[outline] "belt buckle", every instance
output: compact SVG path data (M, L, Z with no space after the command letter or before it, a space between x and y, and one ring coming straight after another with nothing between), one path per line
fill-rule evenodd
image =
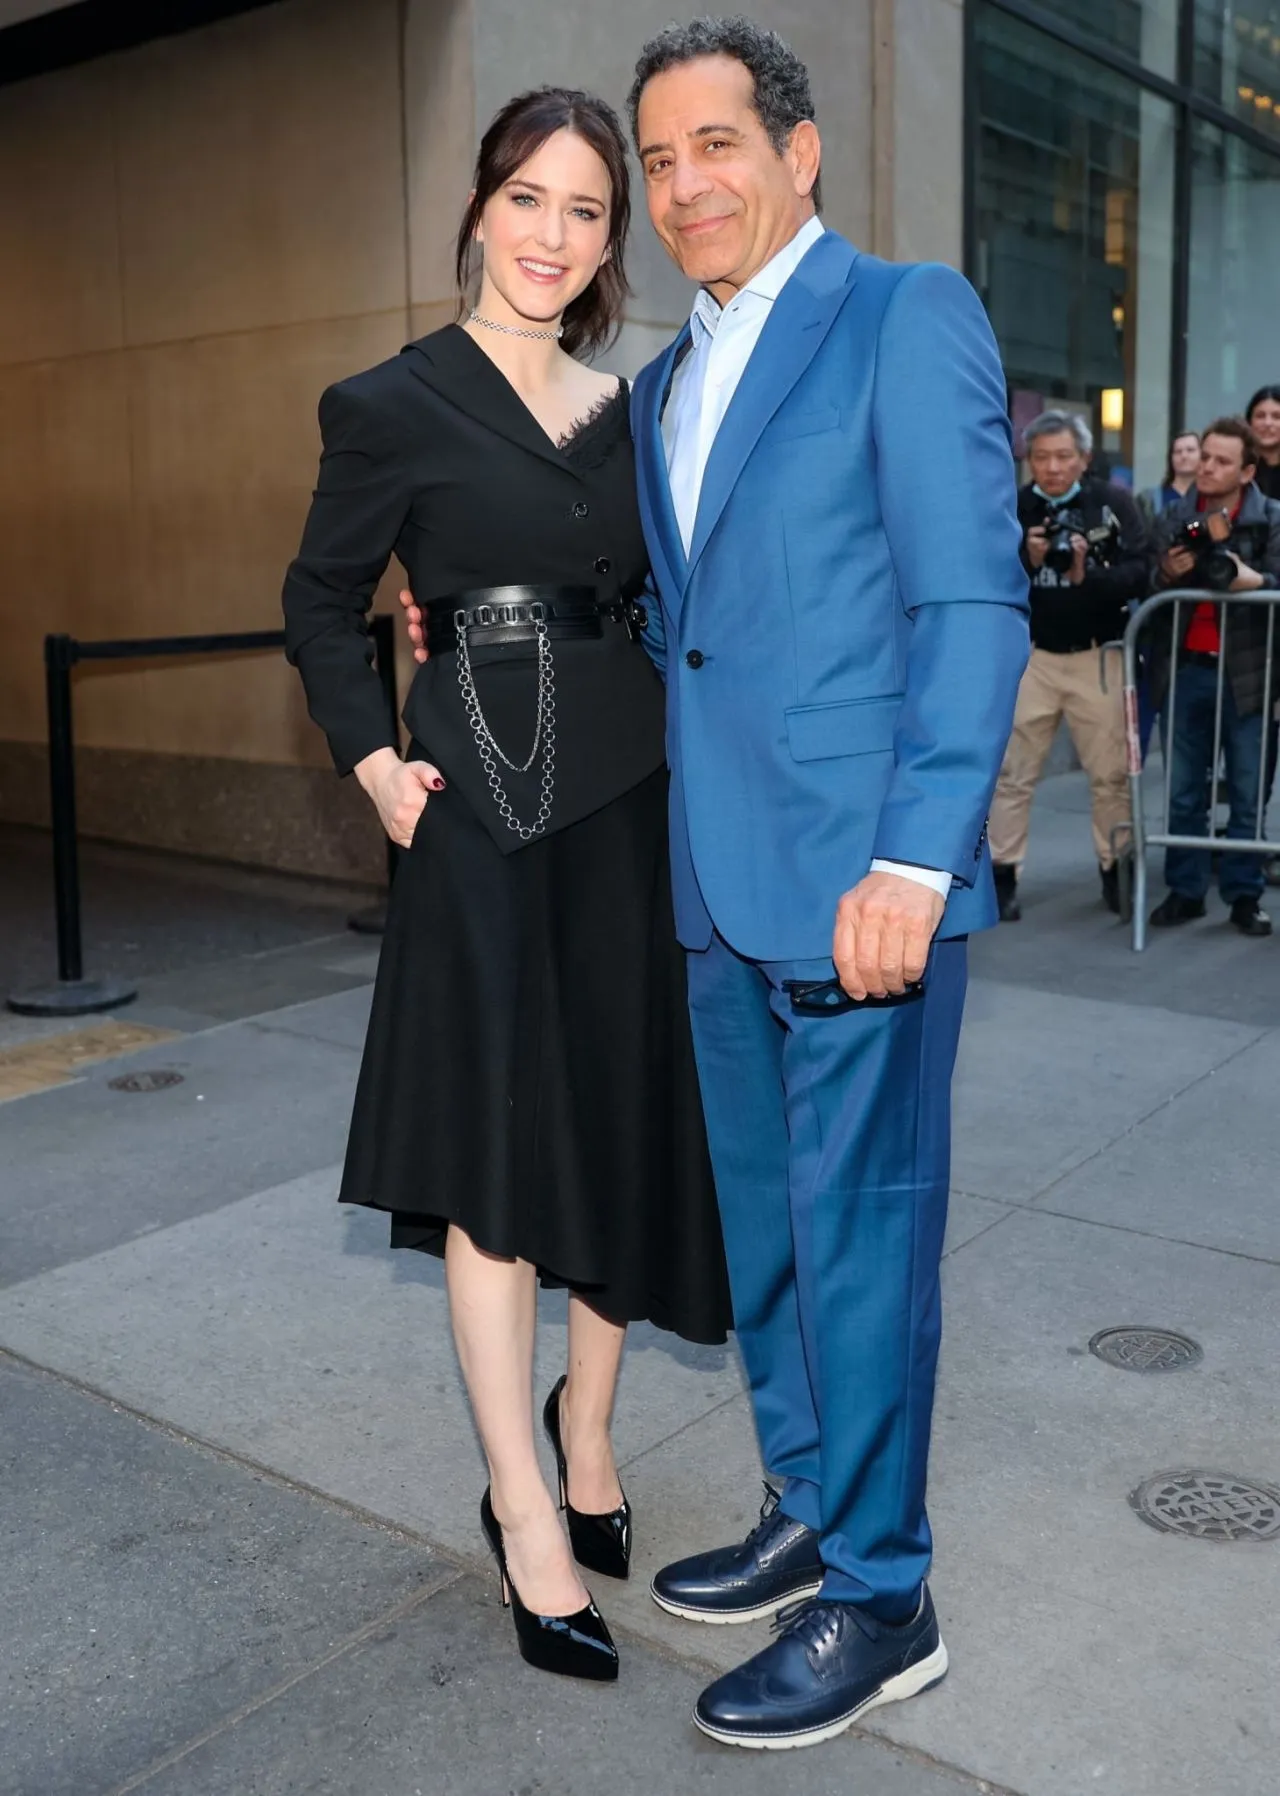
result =
M528 611L529 621L535 624L541 624L547 622L547 607L544 601L534 601L529 604Z

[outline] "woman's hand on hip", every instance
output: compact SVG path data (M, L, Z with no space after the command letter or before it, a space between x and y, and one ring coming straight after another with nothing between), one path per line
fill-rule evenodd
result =
M429 660L428 651L425 645L425 634L423 614L415 602L411 591L403 588L399 594L399 601L405 611L409 637L415 661L421 664Z
M408 848L430 795L445 789L445 781L435 766L425 761L402 761L393 748L383 748L358 763L354 771L362 787L372 799L383 827L392 841L402 847Z

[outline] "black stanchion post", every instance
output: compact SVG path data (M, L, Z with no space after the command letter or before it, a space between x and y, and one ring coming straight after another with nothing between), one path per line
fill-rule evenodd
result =
M51 820L59 981L76 983L83 978L72 710L71 669L74 664L74 644L67 635L47 635L45 641L46 691Z
M78 644L67 634L50 634L45 637L46 694L58 975L57 984L17 992L9 996L8 1007L19 1014L69 1016L112 1009L133 1000L137 989L113 979L86 979L83 974L76 808L71 673L78 657Z
M398 739L399 725L399 710L395 656L395 633L394 618L388 614L376 614L371 621L370 632L375 645L375 664L382 688L393 735ZM351 915L347 925L357 933L383 934L386 921L386 898ZM387 882L389 888L396 875L399 850L388 836L386 842Z

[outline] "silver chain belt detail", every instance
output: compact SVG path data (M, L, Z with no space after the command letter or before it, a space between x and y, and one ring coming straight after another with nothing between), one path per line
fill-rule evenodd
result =
M554 786L555 736L555 706L554 673L549 630L542 604L531 606L537 649L537 709L533 743L525 762L518 764L507 757L496 740L482 711L470 658L465 609L455 612L458 680L464 708L495 803L508 828L526 842L543 833L550 816ZM511 771L522 775L530 770L542 748L539 807L534 823L525 825L516 816L496 765L499 761Z

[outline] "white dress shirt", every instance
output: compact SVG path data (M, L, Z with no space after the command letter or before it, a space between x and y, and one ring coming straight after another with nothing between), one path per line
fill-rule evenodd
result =
M690 322L692 345L674 374L661 426L674 510L686 555L690 550L705 472L717 433L779 293L810 248L824 235L825 227L816 215L722 308L706 288L700 288L693 305ZM874 859L869 870L897 874L930 887L945 899L952 885L950 872Z

